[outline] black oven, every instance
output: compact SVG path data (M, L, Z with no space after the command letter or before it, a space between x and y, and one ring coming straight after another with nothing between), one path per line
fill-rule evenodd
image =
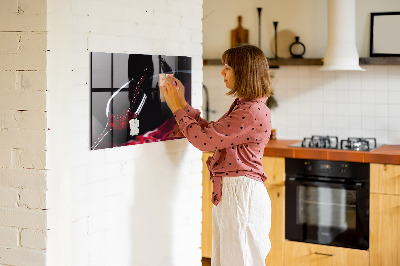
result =
M367 250L369 245L369 164L365 163L298 159L291 159L287 158L285 162L286 175L285 232L286 239L296 241L343 247Z

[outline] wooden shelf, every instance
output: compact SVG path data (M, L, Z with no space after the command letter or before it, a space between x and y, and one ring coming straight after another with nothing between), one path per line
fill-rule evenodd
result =
M360 65L400 65L400 57L368 57L366 58L360 58L359 63L360 61Z
M277 59L273 58L269 58L268 60L270 68L276 68L280 66L309 65L323 65L323 58L279 58ZM359 59L360 65L400 65L400 57L368 57ZM221 59L203 59L203 66L210 65L222 65Z
M223 65L220 59L203 59L203 66L210 65Z
M320 58L277 58L279 59L272 58L268 58L268 62L270 67L278 67L282 65L322 65L322 59ZM204 59L203 61L203 65L222 65L222 63L220 59Z
M322 59L320 58L279 58L277 59L273 58L269 58L268 60L270 67L278 67L282 65L323 65Z

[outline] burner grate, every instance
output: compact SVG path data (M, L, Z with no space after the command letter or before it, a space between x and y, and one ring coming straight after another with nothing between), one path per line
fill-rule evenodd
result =
M368 151L372 149L375 149L377 146L376 138L347 138L349 139L345 139L341 140L341 149L348 150L364 151Z
M377 148L377 143L376 138L351 137L340 140L340 144L337 136L312 135L314 136L303 138L302 142L291 145L296 147L313 148L337 149L347 150L364 151L370 151Z
M314 135L310 138L304 138L302 142L302 147L313 148L323 148L338 149L338 137L334 136L322 136Z

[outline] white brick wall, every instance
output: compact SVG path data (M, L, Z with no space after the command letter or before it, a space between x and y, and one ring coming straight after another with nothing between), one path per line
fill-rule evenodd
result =
M47 128L46 117L46 44L47 40L46 27L46 1L22 1L4 0L0 4L0 106L0 265L45 265L45 248L47 220L46 203L46 132Z
M34 169L13 169L7 168L5 169L0 169L0 176L1 174L0 182L0 186L20 188L36 188L46 190L46 170Z
M19 243L19 230L15 228L0 228L0 247L12 247L17 248Z
M46 249L46 231L32 230L25 229L21 231L21 246L24 247L32 249L42 249L42 250Z
M179 140L102 150L90 151L90 125L89 52L100 52L159 54L192 56L192 98L194 107L201 107L202 61L202 0L153 0L149 1L129 0L71 0L67 1L49 1L47 6L48 50L47 56L48 116L47 152L48 184L47 203L48 217L47 264L60 266L81 265L201 265L201 182L202 178L201 153L189 145L186 140ZM30 202L37 207L41 202Z
M19 193L18 195L19 190L17 188L5 187L0 187L0 207L13 208L17 207L18 202L19 198Z
M41 250L37 250L22 248L23 249L6 248L0 247L0 256L2 259L2 264L7 266L10 265L45 265L45 252Z

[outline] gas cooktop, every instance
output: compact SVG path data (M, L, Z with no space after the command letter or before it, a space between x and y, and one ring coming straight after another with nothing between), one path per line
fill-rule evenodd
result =
M370 151L382 145L377 145L376 138L351 137L339 141L339 138L336 136L322 136L314 135L310 137L305 137L302 142L297 143L288 145L292 147L313 148L335 149L344 150L367 151Z

